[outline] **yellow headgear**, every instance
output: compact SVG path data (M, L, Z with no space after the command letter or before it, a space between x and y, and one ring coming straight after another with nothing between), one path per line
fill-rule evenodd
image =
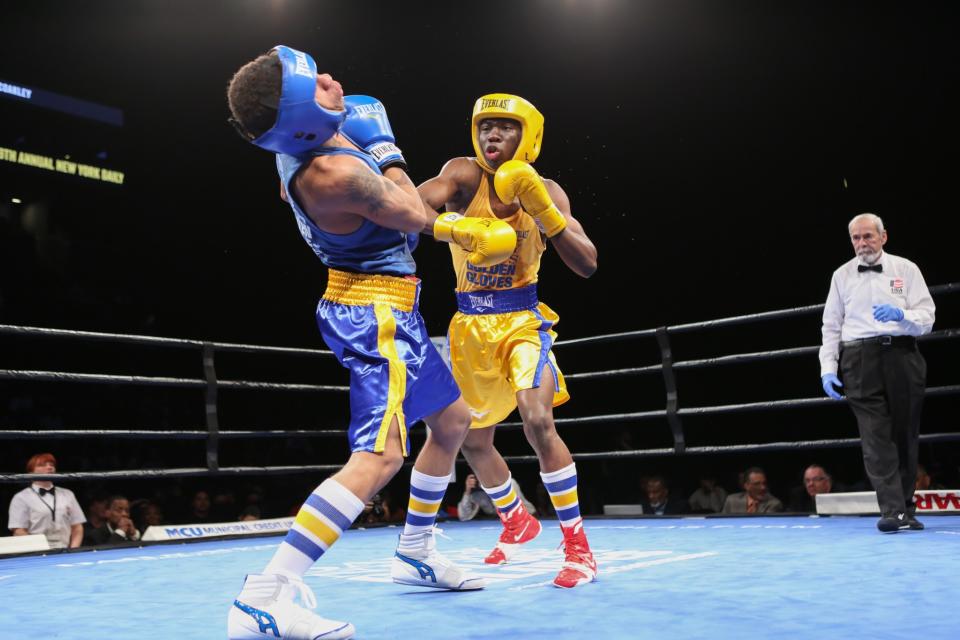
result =
M512 159L532 163L537 159L541 148L544 126L544 117L531 103L519 96L500 93L483 95L475 103L471 124L471 135L478 163L486 172L495 173L494 169L486 163L477 137L477 126L483 118L506 118L519 121L522 127L521 140Z

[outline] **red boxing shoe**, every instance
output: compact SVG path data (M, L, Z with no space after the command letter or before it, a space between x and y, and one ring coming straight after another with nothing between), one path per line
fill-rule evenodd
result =
M496 546L483 561L488 564L502 564L508 562L516 553L519 546L536 538L542 530L542 524L525 510L522 501L506 516L499 514L504 527Z
M586 537L581 519L575 526L568 528L562 528L564 539L563 543L565 550L565 561L563 567L552 583L558 588L573 588L596 580L598 569Z

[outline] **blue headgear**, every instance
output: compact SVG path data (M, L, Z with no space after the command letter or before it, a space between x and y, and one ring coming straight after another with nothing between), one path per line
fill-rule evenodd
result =
M276 121L273 127L252 141L255 145L273 152L291 155L300 155L320 146L336 133L346 117L346 110L340 111L329 110L319 105L315 99L317 72L316 63L309 54L279 44L275 49L282 65L282 86Z

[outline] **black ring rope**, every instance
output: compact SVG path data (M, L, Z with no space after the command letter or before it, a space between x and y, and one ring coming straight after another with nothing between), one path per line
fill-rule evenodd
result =
M91 383L148 386L157 386L206 389L209 384L207 380L184 378L136 376L59 372L52 371L16 370L0 369L0 379L35 381ZM220 380L215 383L219 389L240 389L349 392L349 386L282 383L236 380Z
M752 444L687 447L681 455L704 455L728 453L742 453L821 449L827 448L856 447L860 446L860 438L845 438L843 439L825 439L805 441L764 443ZM598 460L628 458L666 457L677 455L673 448L655 448L651 449L577 453L572 454L573 460ZM926 444L960 441L960 433L920 434L920 442ZM536 455L525 455L523 456L502 456L507 463L535 463L539 461Z
M217 351L255 353L278 353L296 355L333 356L333 351L325 350L231 343L211 342L198 340L170 338L151 336L94 332L0 324L0 334L39 337L81 338L92 341L104 341L128 344L137 344L155 346L166 346L186 348L203 348L205 344L211 344Z
M737 364L782 357L793 357L818 353L820 346L806 346L766 351L745 353L683 361L673 362L672 369L688 369L727 364ZM662 364L641 367L570 374L565 374L565 379L590 379L603 378L659 372L662 368ZM917 339L922 342L932 341L960 337L960 329L944 329L927 334Z
M0 483L48 479L65 480L275 474L338 470L342 465L278 466L270 467L218 467L219 439L341 436L346 430L220 430L217 415L217 393L219 389L235 389L348 392L349 386L281 383L239 380L217 380L214 363L214 352L281 353L296 355L333 355L330 351L203 341L6 325L0 325L0 335L70 338L146 345L199 348L202 352L205 379L116 375L25 370L0 370L0 379L174 387L205 389L207 424L205 431L91 429L85 430L0 430L0 439L105 437L139 439L206 440L207 468L197 468L87 472L44 475L24 474L0 474ZM673 362L669 334L789 317L821 310L824 304L800 307L680 325L561 341L555 345L598 343L642 337L656 337L661 354L659 365L567 375L568 379L590 379L661 371L664 376L667 408L661 410L556 419L557 426L580 424L635 421L651 418L667 418L674 438L674 448L573 454L575 459L581 460L672 455L699 455L716 453L855 446L859 444L858 438L738 445L685 447L681 417L800 407L844 404L828 398L804 398L688 408L678 408L675 370L812 354L820 347L800 347ZM943 442L960 440L960 433L921 434L921 442ZM925 389L927 397L960 394L960 384ZM960 336L960 329L945 329L923 336L920 340L941 340ZM930 287L931 294L960 292L960 282ZM506 456L507 462L534 462L537 456ZM514 429L522 426L521 422L501 423L500 428Z
M674 449L676 453L683 453L685 446L685 441L682 424L679 415L679 403L677 387L673 369L673 357L666 328L664 327L657 330L657 340L662 360L662 369L666 398L666 404L665 411L668 423L670 427L674 443Z
M250 467L222 467L214 471L203 467L162 469L123 470L99 472L80 472L49 474L0 474L0 483L29 482L40 480L51 480L55 481L74 480L82 481L93 480L124 479L174 478L206 476L268 475L336 471L342 468L343 464L329 464L327 465L317 465Z
M205 399L205 413L208 436L206 440L206 456L207 468L212 472L219 470L219 426L217 402L218 385L214 362L214 348L212 343L205 343L202 350L204 371L206 380Z
M39 439L73 439L90 437L128 439L161 440L179 439L188 440L202 440L208 438L209 430L132 430L110 429L78 429L70 430L56 429L46 430L40 429L18 430L0 429L0 440ZM218 436L222 440L292 437L304 437L308 438L344 436L347 432L344 428L333 430L235 430L219 431Z
M170 439L201 440L207 437L208 431L91 429L69 430L56 429L46 430L41 429L19 430L3 429L0 433L0 440L25 438L42 439L97 437L108 437L128 439ZM706 415L755 410L770 410L788 408L846 404L846 400L819 398L805 398L680 409L679 415ZM342 436L348 432L343 429L323 430L234 430L220 431L219 436L223 439L301 437L329 437ZM667 410L653 410L649 411L554 419L556 426L638 421L650 418L667 417ZM926 388L925 395L932 397L960 394L960 384ZM497 429L515 429L523 427L521 421L499 423Z
M25 430L5 430L0 431L0 440L25 438L38 439L98 437L107 437L131 439L171 439L200 440L207 437L207 431L90 429L86 430L37 429ZM787 408L845 404L845 400L833 400L829 398L802 398L784 400L679 409L680 415L707 415L752 410L769 410ZM331 429L327 430L228 430L218 432L222 439L298 437L332 437L345 435L347 430ZM638 421L650 418L666 418L667 410L653 410L649 411L554 419L556 426ZM933 397L960 394L960 384L926 388L925 395ZM496 429L522 428L522 421L500 423Z
M124 479L175 478L207 476L277 475L337 471L343 467L339 464L324 465L300 465L260 467L223 467L213 471L203 468L189 468L128 470L97 472L80 472L49 474L0 474L0 483L22 483L42 480L63 481L73 480L78 481ZM687 447L681 455L704 455L726 453L736 453L802 450L859 446L860 438L844 438L789 442ZM678 455L673 448L653 448L653 449L576 453L571 455L576 460L597 460L631 458L665 457ZM920 442L925 444L960 441L960 433L920 434ZM503 456L507 463L535 463L539 461L535 455ZM457 463L465 463L465 459L459 458ZM408 461L405 466L411 465L413 461Z
M770 311L672 326L666 328L669 333L679 333L702 329L714 328L783 318L810 313L822 310L825 305L819 304L780 310ZM579 345L644 337L655 337L656 329L643 330L601 335L589 337L556 341L553 346ZM960 290L960 283L948 283L928 288L932 295L937 294L954 293Z
M802 398L737 404L687 408L678 410L679 416L732 413L740 411L750 411L815 406L846 404L846 399L836 400L826 397ZM560 418L553 420L557 425L594 423L603 422L634 421L667 416L667 410L648 411L631 413L608 414L584 417L566 418ZM936 396L951 395L960 393L960 385L949 385L945 386L926 388L925 396ZM523 422L505 422L498 425L497 429L522 427Z

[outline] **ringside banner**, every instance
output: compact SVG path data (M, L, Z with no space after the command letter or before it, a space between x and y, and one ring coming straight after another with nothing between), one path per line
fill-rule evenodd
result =
M280 518L235 522L174 525L149 526L142 537L142 541L153 541L207 538L232 535L253 535L267 533L280 533L288 531L292 526L294 521L293 517Z

